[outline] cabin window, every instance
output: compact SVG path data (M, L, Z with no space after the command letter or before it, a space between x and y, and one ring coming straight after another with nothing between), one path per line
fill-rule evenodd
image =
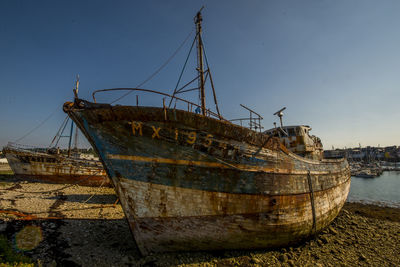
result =
M291 136L296 136L295 129L293 128L288 128L288 135Z

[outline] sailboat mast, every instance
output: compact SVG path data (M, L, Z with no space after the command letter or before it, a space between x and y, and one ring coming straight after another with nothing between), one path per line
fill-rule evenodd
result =
M205 94L205 90L204 86L205 82L204 76L203 55L203 46L201 36L202 27L201 26L202 19L201 12L199 11L196 16L195 25L196 23L197 39L198 43L197 41L198 66L197 70L199 74L199 81L200 95L201 101L202 115L206 115Z
M68 152L68 157L72 156L71 155L71 145L73 132L73 128L74 124L72 120L71 122L71 126L69 139ZM77 79L76 81L75 88L73 90L75 98L76 99L78 98L79 82L79 75L77 75ZM76 129L75 144L75 149L77 145L77 139L78 129Z
M75 131L74 144L74 150L77 154L78 150L78 127L75 127Z
M73 131L74 126L74 122L71 119L71 125L69 138L68 151L68 157L72 156L71 155L71 146Z

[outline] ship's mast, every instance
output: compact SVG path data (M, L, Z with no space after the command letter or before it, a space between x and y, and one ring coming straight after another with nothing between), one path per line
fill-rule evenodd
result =
M68 152L68 157L72 156L71 155L71 145L73 132L73 128L74 124L72 120L71 121L71 126L69 139ZM73 90L75 98L76 99L78 98L79 82L79 75L77 75L77 79L76 81L75 88ZM78 129L76 129L75 138L75 148L77 148L77 141Z
M199 74L199 82L200 94L201 102L202 114L206 116L205 95L205 90L204 86L205 82L204 76L203 55L203 46L201 36L202 27L201 26L202 18L201 14L201 10L197 13L195 21L196 27L197 44L198 66L197 70Z

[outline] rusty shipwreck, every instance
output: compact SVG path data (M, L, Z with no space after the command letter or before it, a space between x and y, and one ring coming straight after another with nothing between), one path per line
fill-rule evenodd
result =
M110 186L111 184L100 161L96 158L72 157L62 153L50 152L46 150L18 145L10 144L2 149L13 172L17 177L28 180L33 180L43 182L70 184L76 184L88 186Z
M85 153L81 153L77 146L77 138L78 132L76 127L75 134L75 147L71 148L73 136L74 123L72 121L69 135L63 134L70 118L66 117L56 135L48 148L42 148L34 147L12 143L3 148L3 152L14 174L18 177L24 179L45 182L68 184L77 184L87 186L111 186L111 182L106 173L100 160L92 154ZM58 144L62 137L69 137L68 149L59 149ZM78 87L80 81L77 81L75 91Z
M350 186L350 171L346 159L330 160L317 160L299 156L287 149L279 139L256 130L243 127L226 120L218 113L206 108L204 86L206 78L213 85L209 68L204 69L201 30L201 12L195 16L199 80L198 88L202 103L198 105L176 96L179 90L175 90L173 95L151 90L130 88L104 89L98 91L130 91L161 96L159 106L142 106L137 103L133 106L102 104L79 99L76 94L74 102L65 102L63 109L79 127L97 151L116 190L138 247L143 254L163 251L194 250L255 249L289 245L310 236L327 226L338 214L346 199ZM181 103L184 108L170 107L167 101Z

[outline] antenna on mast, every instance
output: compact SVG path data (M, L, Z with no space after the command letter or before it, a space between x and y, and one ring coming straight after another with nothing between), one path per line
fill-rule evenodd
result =
M286 108L287 107L283 107L283 108L274 113L273 115L277 115L280 119L280 123L282 129L283 126L282 118L283 116L283 112Z
M283 115L283 111L287 108L285 107L283 107L283 108L274 113L273 115L277 115L280 119L280 129L287 137L288 135L288 134L283 128L283 123L282 119Z

